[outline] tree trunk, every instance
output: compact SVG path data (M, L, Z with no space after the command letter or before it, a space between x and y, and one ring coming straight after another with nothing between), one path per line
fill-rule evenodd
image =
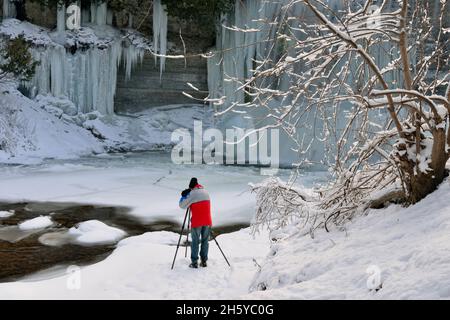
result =
M428 173L419 172L414 174L414 168L415 164L410 165L407 175L411 178L407 181L408 193L407 199L410 204L416 203L424 198L429 194L436 190L440 183L442 183L447 175L446 164L449 158L448 154L446 151L446 135L444 129L438 129L434 135L434 142L432 150L432 160L429 166L432 170Z

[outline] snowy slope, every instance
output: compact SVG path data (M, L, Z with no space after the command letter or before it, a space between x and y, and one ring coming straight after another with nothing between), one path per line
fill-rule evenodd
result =
M408 208L393 205L385 209L369 211L367 216L357 218L346 226L345 231L334 231L327 233L323 230L316 232L314 240L309 235L301 236L295 233L295 228L285 230L286 234L292 233L293 235L272 245L271 251L260 272L256 277L252 286L254 291L245 297L255 299L265 298L286 299L450 299L450 181L446 180L438 190L417 204ZM376 279L376 270L380 270L381 290L368 290L379 287L372 280Z
M0 83L0 146L0 162L33 162L33 159L49 157L70 158L85 154L105 152L101 142L97 139L87 130L53 114L48 113L35 102L27 98L15 89L13 83Z

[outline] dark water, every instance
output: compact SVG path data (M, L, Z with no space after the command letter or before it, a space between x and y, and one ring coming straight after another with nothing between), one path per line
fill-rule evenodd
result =
M27 275L54 267L64 265L75 264L80 266L94 263L103 260L115 249L115 245L81 245L68 242L60 241L67 230L81 222L89 220L98 220L110 226L116 227L126 232L128 237L154 231L171 231L179 233L181 228L177 222L160 220L149 223L145 223L129 215L130 208L70 203L34 202L26 202L22 203L0 203L0 211L7 211L14 210L15 214L7 218L0 218L0 282L15 281ZM49 214L56 225L45 229L26 231L19 230L17 226L20 222ZM232 232L248 226L247 223L215 227L213 232L217 235ZM51 245L44 245L43 237L50 239L60 239Z

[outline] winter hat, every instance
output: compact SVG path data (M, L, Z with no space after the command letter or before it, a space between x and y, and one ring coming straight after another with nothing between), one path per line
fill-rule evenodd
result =
M189 188L192 189L198 184L198 182L197 178L193 177L193 179L192 177L189 184Z

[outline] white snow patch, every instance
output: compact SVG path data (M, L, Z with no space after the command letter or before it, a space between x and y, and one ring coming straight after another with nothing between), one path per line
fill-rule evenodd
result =
M0 218L7 218L15 214L13 213L15 212L6 211L0 211Z
M77 242L85 244L113 243L124 237L126 234L124 231L114 227L109 226L102 222L97 220L88 220L80 223L76 226L69 229L69 235L74 236Z
M53 225L53 222L49 216L41 216L28 220L27 220L19 224L18 225L19 229L22 230L26 230L43 229Z

